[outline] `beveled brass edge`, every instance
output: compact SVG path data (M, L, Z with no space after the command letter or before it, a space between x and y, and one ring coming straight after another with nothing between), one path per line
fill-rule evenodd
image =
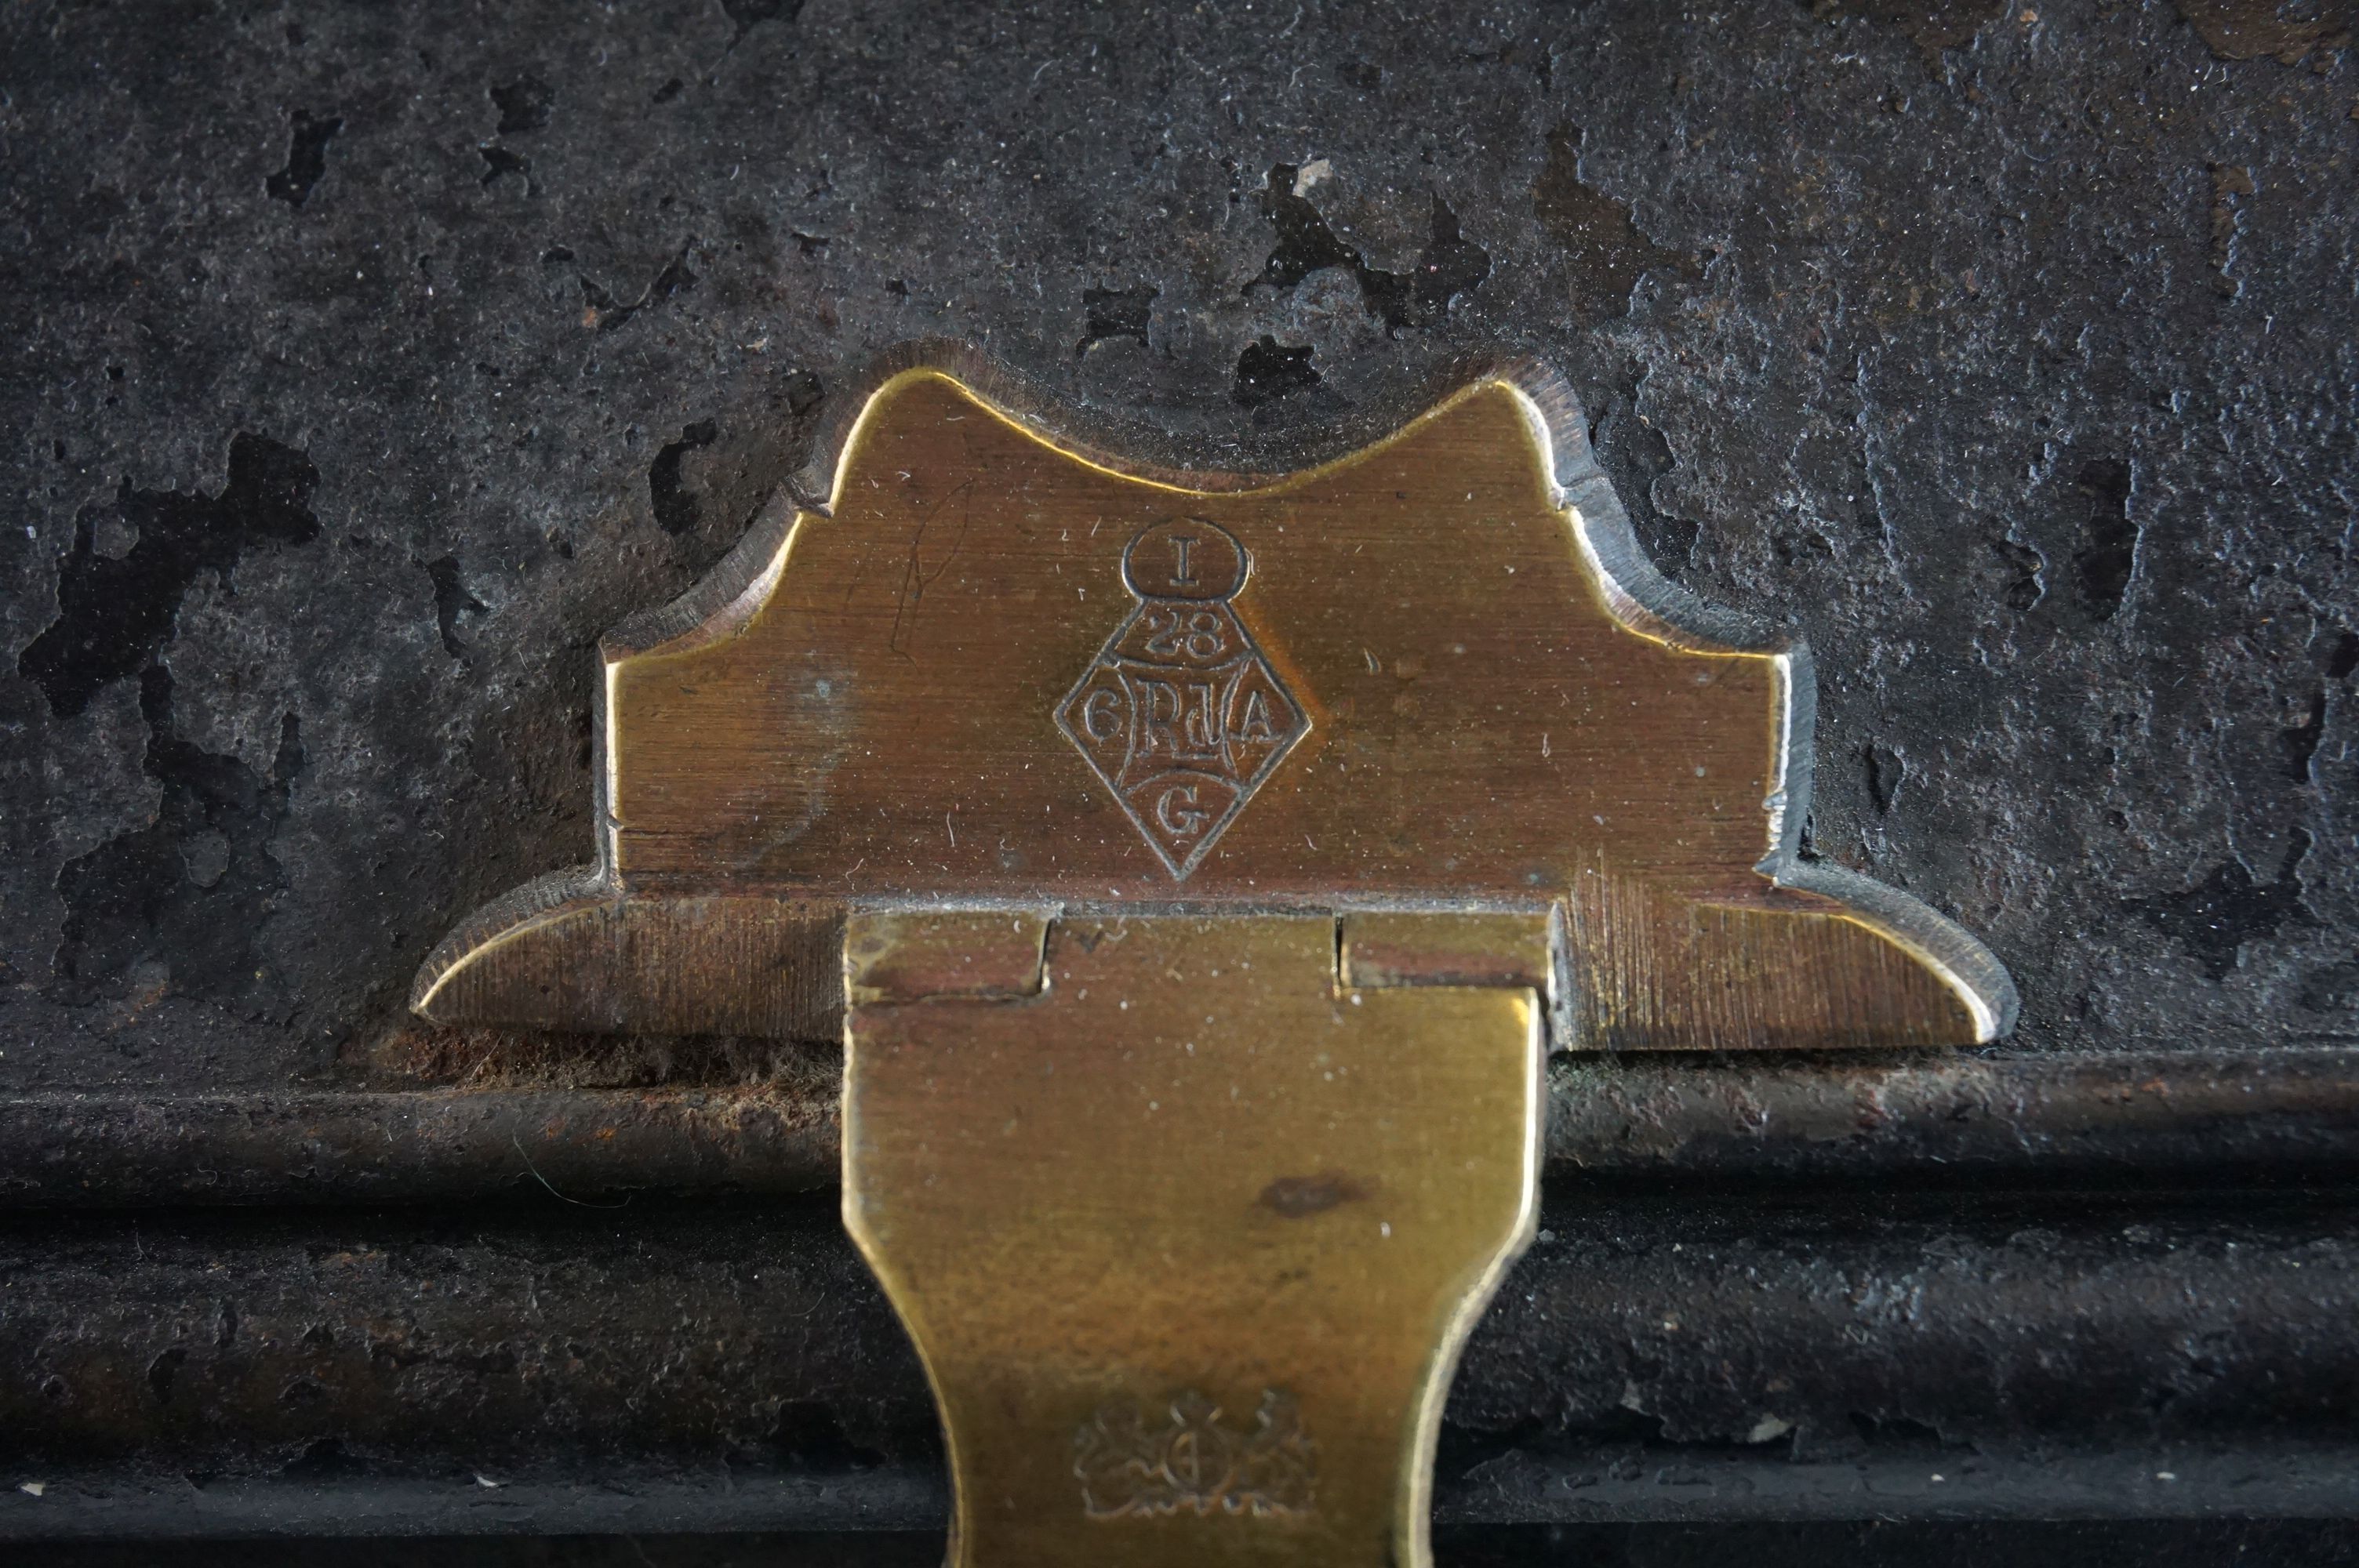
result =
M1094 442L1089 426L982 351L954 341L919 340L886 351L822 419L811 460L765 503L739 544L701 580L669 604L626 618L601 641L602 690L593 708L598 865L541 877L479 908L439 944L419 974L411 1001L420 1011L472 954L544 925L561 902L630 895L618 882L610 719L614 674L622 661L664 645L729 636L765 600L785 570L801 515L832 512L842 458L884 391L911 373L935 373L1069 457L1144 482L1202 493L1261 491L1347 466L1390 444L1483 385L1503 384L1518 395L1577 546L1596 574L1610 611L1635 633L1691 651L1770 657L1778 670L1771 745L1778 786L1765 802L1769 840L1756 869L1777 885L1821 894L1936 970L1962 999L1974 1020L1977 1044L2008 1033L2019 1011L2018 994L1998 959L1971 933L1908 894L1849 872L1799 860L1798 836L1808 813L1814 752L1815 681L1808 646L1759 619L1714 606L1662 576L1648 559L1608 478L1597 463L1577 394L1555 369L1530 356L1467 359L1443 373L1448 386L1388 433L1327 460L1285 470L1188 470L1131 461Z
M413 1011L436 1022L459 1022L438 1015L435 1003L443 988L462 969L506 942L527 939L535 932L565 920L583 908L620 898L619 891L609 886L599 866L577 866L541 875L508 891L471 912L429 951L413 980L408 1004Z
M1408 1487L1396 1538L1397 1555L1403 1563L1430 1568L1433 1481L1440 1429L1449 1393L1469 1339L1514 1265L1527 1252L1538 1236L1540 1186L1549 1106L1547 1002L1538 993L1527 989L1527 1056L1528 1078L1520 1209L1515 1227L1485 1268L1460 1296L1458 1309L1438 1340L1408 1458Z
M1851 916L1909 952L1916 960L1939 974L1964 1001L1976 1024L1973 1044L1986 1044L2012 1033L2019 1018L2020 997L2007 971L1987 946L1967 930L1907 892L1838 866L1796 860L1771 872L1777 884L1831 898L1843 904Z
M971 1489L957 1486L957 1478L973 1472L973 1461L965 1453L962 1435L947 1418L949 1398L922 1324L915 1320L908 1304L918 1299L868 1217L869 1193L862 1182L859 1141L864 1129L858 1105L864 1062L855 1042L856 1011L847 1007L842 1028L843 1075L840 1094L839 1214L846 1235L876 1281L916 1356L926 1380L950 1477L951 1509L944 1563L958 1563L966 1515L972 1505Z
M1768 831L1764 855L1755 868L1777 886L1817 894L1841 903L1855 922L1885 937L1936 973L1962 1000L1974 1022L1974 1044L1985 1044L2011 1033L2019 1016L2019 996L2008 974L1987 946L1965 928L1904 892L1848 871L1799 858L1800 830L1810 813L1815 761L1816 691L1814 660L1806 643L1757 618L1714 606L1662 576L1648 559L1608 478L1595 464L1575 402L1566 388L1538 394L1520 384L1554 448L1563 500L1577 543L1601 580L1613 613L1639 633L1692 651L1751 653L1771 658L1777 677L1772 714L1774 783L1764 804ZM1576 442L1563 429L1569 418L1580 433ZM1533 373L1553 383L1552 373L1538 366Z
M885 351L832 405L818 425L812 458L766 502L736 547L685 593L669 603L625 618L601 640L602 654L611 663L699 634L704 639L725 635L777 579L799 514L831 516L840 497L841 464L883 395L906 378L929 374L950 381L988 409L1066 457L1125 479L1192 494L1240 494L1279 488L1349 466L1399 440L1440 412L1487 384L1503 384L1517 391L1544 426L1542 450L1558 490L1605 476L1595 465L1578 399L1560 374L1535 358L1464 358L1426 380L1406 417L1333 455L1285 468L1182 468L1139 460L1111 439L1113 420L1079 415L1044 394L1031 382L972 345L946 340L918 340ZM1711 630L1736 652L1756 651L1748 638Z
M1407 378L1384 403L1294 440L1302 460L1273 465L1158 462L1136 454L1173 444L1148 427L1105 410L1080 408L1044 392L1038 384L981 349L957 340L920 339L895 346L878 356L819 419L810 460L786 481L801 506L824 514L830 511L840 478L836 469L875 395L910 372L932 372L952 381L1006 419L1067 455L1112 473L1179 491L1208 494L1248 492L1339 467L1383 446L1468 391L1488 382L1514 384L1550 414L1551 425L1576 438L1581 461L1587 462L1586 423L1568 383L1542 362L1529 356L1479 352L1455 357L1420 376Z

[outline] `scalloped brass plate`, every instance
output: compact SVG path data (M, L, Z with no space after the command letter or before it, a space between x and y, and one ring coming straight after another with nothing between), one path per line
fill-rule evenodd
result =
M1458 1345L1531 1227L1541 1049L1706 1050L1974 1044L2011 1026L2013 989L1979 943L1909 897L1795 857L1808 792L1812 681L1805 652L1667 585L1643 561L1562 384L1528 364L1479 373L1388 438L1324 465L1280 475L1173 472L1121 462L1057 427L1053 412L964 350L904 352L846 400L818 459L696 592L612 635L603 649L598 863L524 887L466 921L428 960L412 1000L431 1019L551 1028L836 1035L846 1042L845 1217L927 1359L950 1434L960 1563L1422 1563L1433 1432Z

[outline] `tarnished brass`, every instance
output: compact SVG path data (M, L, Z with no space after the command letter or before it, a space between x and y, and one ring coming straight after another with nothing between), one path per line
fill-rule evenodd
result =
M1338 986L1334 921L1300 916L1062 918L1030 952L1040 976L1033 995L985 1000L920 993L855 1003L848 1027L844 1217L923 1354L943 1412L957 1486L955 1561L984 1563L1377 1565L1422 1562L1430 1450L1450 1368L1497 1274L1530 1238L1536 1195L1541 1038L1538 1000L1529 987L1366 989ZM872 972L897 948L895 918L854 918L847 950Z
M845 1216L928 1362L950 1435L961 1563L1419 1563L1440 1393L1465 1330L1530 1229L1542 1050L1962 1045L2005 1032L2015 1006L2005 975L1977 942L1912 899L1794 855L1807 801L1811 677L1803 650L1690 600L1644 563L1562 384L1531 366L1485 373L1375 447L1288 476L1182 474L1130 467L1047 430L1039 406L967 353L930 349L900 356L853 398L817 462L689 599L618 631L603 648L598 865L538 881L478 913L429 958L413 1001L429 1018L577 1029L834 1034L846 1041Z

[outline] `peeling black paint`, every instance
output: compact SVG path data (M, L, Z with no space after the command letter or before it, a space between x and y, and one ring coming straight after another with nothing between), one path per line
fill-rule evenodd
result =
M2325 690L2321 687L2311 693L2304 719L2281 731L2281 740L2285 750L2288 776L2297 783L2307 784L2314 782L2312 770L2315 754L2323 737L2329 703Z
M2316 50L2348 50L2354 29L2359 29L2359 5L2351 0L2315 0L2289 5L2283 0L2175 0L2177 9L2213 52L2227 60L2245 60L2270 58L2286 66L2300 65Z
M69 1005L88 1005L126 986L135 992L208 998L254 1011L283 1009L283 991L260 957L259 937L288 882L271 842L287 812L289 790L306 764L299 722L293 713L283 715L277 753L266 776L233 756L207 752L174 734L173 678L158 664L141 676L141 708L149 733L142 767L161 793L153 820L65 863L56 887L67 912L48 995Z
M2046 596L2046 557L2037 547L2011 539L2001 538L1991 541L1991 548L2000 560L2007 579L2003 590L2003 600L2010 610L2024 614L2037 609Z
M696 495L687 487L682 477L682 463L687 452L709 448L719 436L716 422L707 419L690 423L682 428L679 439L662 446L648 471L648 486L652 510L657 522L666 534L681 535L694 529L702 515Z
M1153 303L1160 290L1154 285L1145 285L1125 289L1092 287L1084 290L1085 328L1074 351L1078 356L1111 340L1123 339L1132 340L1143 348L1147 346Z
M583 302L582 323L602 332L619 330L643 310L667 301L696 286L700 280L688 263L697 243L692 238L666 264L636 298L626 302L620 301L586 276L578 278Z
M299 109L290 112L291 137L287 165L265 181L269 195L299 210L326 172L326 155L330 144L344 126L341 115L329 114L316 117Z
M1313 273L1336 266L1351 273L1370 312L1394 331L1431 327L1446 316L1458 297L1473 290L1490 275L1490 254L1463 237L1458 218L1438 194L1430 198L1429 239L1410 272L1398 274L1367 266L1359 252L1340 239L1308 197L1295 189L1301 171L1291 165L1273 166L1258 196L1263 211L1276 232L1277 243L1246 292L1264 287L1283 291L1293 289Z
M483 145L477 151L487 168L480 182L487 189L502 177L513 174L525 179L527 191L531 189L530 173L531 164L528 158L495 143Z
M2349 679L2359 667L2359 635L2346 629L2333 628L2331 634L2313 643L2321 654L2319 666L2328 680L2342 681Z
M2140 528L2131 516L2133 478L2129 465L2114 459L2091 460L2080 471L2075 483L2087 503L2081 545L2072 560L2080 601L2093 620L2110 621L2120 609L2135 572Z
M2180 892L2129 901L2125 906L2180 944L2198 959L2208 978L2216 983L2227 978L2246 944L2269 940L2288 924L2316 925L2316 916L2306 907L2296 871L2314 842L2307 830L2297 828L2284 862L2273 882L2259 883L2240 860L2225 860L2194 886Z
M1930 55L1970 45L1980 33L2008 12L2008 0L1800 0L1814 16L1826 20L1857 16L1901 30Z
M489 609L471 592L462 579L457 557L446 555L424 565L433 589L438 632L446 653L455 659L464 656L468 645L459 633Z
M2211 168L2212 202L2210 207L2212 280L2215 293L2231 300L2242 294L2242 239L2247 220L2250 200L2259 193L2252 169L2246 166L2214 162Z
M321 527L309 504L319 476L304 453L260 436L240 432L230 442L227 481L216 497L132 489L125 481L111 508L84 510L77 518L71 548L60 565L57 620L20 653L16 669L42 688L54 714L80 714L102 686L141 670L169 635L183 596L201 572L211 570L227 580L246 551L272 546L305 545L317 537ZM109 521L136 531L136 540L119 559L99 554L96 530Z
M721 0L722 9L733 27L732 47L742 41L752 28L766 23L792 24L799 16L805 0Z
M489 94L500 114L495 133L503 135L516 135L538 130L549 124L555 93L547 83L527 73L509 83L490 88Z
M1245 349L1237 361L1233 395L1234 401L1245 406L1256 406L1317 386L1322 378L1310 362L1313 351L1310 346L1283 346L1267 334Z
M1565 253L1575 308L1584 321L1600 322L1626 315L1631 291L1640 277L1652 269L1669 268L1693 278L1700 271L1693 259L1662 249L1637 230L1628 207L1583 182L1579 163L1582 134L1577 126L1560 124L1549 135L1546 161L1532 190L1533 211L1543 227Z
M1438 194L1431 198L1429 241L1406 276L1362 267L1360 284L1372 308L1393 330L1432 327L1442 319L1461 296L1472 293L1490 276L1490 253L1462 236L1459 218Z
M1890 815L1908 775L1908 764L1902 753L1885 746L1871 743L1865 750L1864 756L1870 795L1879 815Z
M1593 398L1591 438L1610 474L1641 542L1658 569L1675 579L1692 563L1701 529L1700 520L1659 508L1656 499L1656 483L1677 466L1666 437L1637 408L1645 374L1644 367L1632 367L1627 374L1617 379L1603 395Z
M788 373L780 383L779 395L790 415L799 417L809 414L825 398L824 386L820 377L808 369L798 369Z

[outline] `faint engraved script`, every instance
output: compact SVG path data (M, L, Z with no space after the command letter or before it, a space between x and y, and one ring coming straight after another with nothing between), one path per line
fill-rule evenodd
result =
M1114 795L1176 880L1186 880L1287 753L1311 728L1307 714L1285 687L1229 602L1245 584L1250 562L1240 542L1212 523L1178 518L1150 525L1131 541L1123 557L1123 579L1140 601L1057 709L1056 722Z
M1280 1391L1265 1391L1250 1432L1226 1421L1221 1408L1192 1390L1172 1399L1162 1422L1149 1426L1134 1402L1110 1403L1076 1433L1074 1474L1082 1483L1086 1513L1095 1519L1173 1515L1180 1512L1276 1515L1306 1512L1313 1506L1316 1447L1302 1430L1297 1401Z

